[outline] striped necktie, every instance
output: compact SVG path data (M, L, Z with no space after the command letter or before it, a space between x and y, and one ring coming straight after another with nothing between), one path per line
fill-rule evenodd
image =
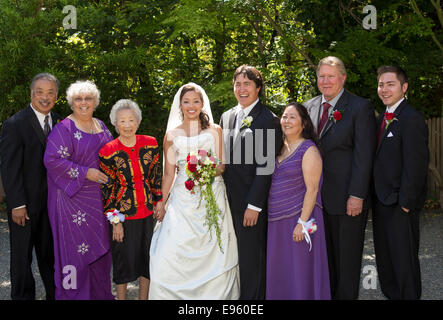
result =
M46 115L44 121L44 133L46 137L48 136L51 130L51 128L49 124L49 115Z
M319 137L322 130L328 119L329 113L329 109L331 106L329 103L325 102L323 104L323 112L319 123L318 130L318 135Z

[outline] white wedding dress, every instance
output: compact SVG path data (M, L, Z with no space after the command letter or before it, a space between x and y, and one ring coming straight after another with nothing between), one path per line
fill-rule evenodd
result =
M202 133L194 137L176 136L173 141L173 147L176 153L180 169L173 186L166 208L166 213L162 223L156 223L150 249L150 280L149 299L161 300L165 299L169 300L178 299L188 300L197 299L205 300L214 299L238 299L240 292L237 245L231 214L226 194L225 184L221 176L216 177L212 186L216 201L221 212L219 223L221 229L222 253L217 242L217 237L214 229L211 236L205 223L206 208L204 199L200 201L200 192L198 191L193 195L185 187L185 182L187 178L184 168L185 160L190 151L205 150L215 150L215 138L209 133Z

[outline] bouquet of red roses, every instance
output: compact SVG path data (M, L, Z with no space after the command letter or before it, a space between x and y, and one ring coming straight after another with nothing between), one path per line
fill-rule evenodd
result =
M213 193L212 186L216 173L216 167L219 162L216 156L211 153L211 151L199 150L198 151L189 153L186 159L185 169L188 179L185 183L185 187L193 194L195 194L195 188L200 188L201 194L200 202L203 197L206 202L206 211L205 224L207 225L212 238L212 230L215 229L218 243L221 251L223 252L221 244L221 231L218 222L218 218L220 214L220 210L218 207Z

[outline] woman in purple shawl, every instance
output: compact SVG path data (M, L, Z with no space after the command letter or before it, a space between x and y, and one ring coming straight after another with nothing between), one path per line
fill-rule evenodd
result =
M103 213L103 204L101 198L100 184L107 181L106 175L99 171L98 152L102 146L113 139L112 135L103 122L92 117L94 110L98 106L100 93L95 84L89 81L76 81L67 90L67 99L73 113L55 126L48 137L44 163L47 169L48 185L48 211L54 240L56 300L101 300L114 299L111 290L111 260L109 226Z

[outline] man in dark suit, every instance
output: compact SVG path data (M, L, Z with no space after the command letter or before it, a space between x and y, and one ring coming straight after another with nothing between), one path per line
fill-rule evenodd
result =
M0 139L1 175L5 191L8 210L8 219L10 234L10 257L11 299L16 300L35 300L35 282L31 268L33 247L35 247L39 270L46 290L46 299L54 299L55 286L54 281L54 260L52 235L47 210L47 189L46 170L43 163L43 157L45 149L47 136L59 117L51 111L57 99L58 87L58 81L53 75L42 73L34 77L31 84L31 104L24 109L14 115L3 123Z
M375 150L375 122L374 109L370 102L345 90L346 70L342 61L335 57L326 57L320 61L317 70L317 85L322 95L315 97L304 104L319 135L319 146L323 160L323 175L322 196L331 288L331 298L336 299L358 299L362 255L367 218L373 155Z
M263 83L261 73L254 67L244 65L236 69L233 79L234 93L239 105L225 112L221 118L220 124L223 129L224 135L226 166L224 177L238 245L241 290L240 299L265 299L266 269L267 219L267 201L276 155L282 146L282 133L278 118L265 106L261 103L259 97L263 91Z
M426 184L429 159L428 140L428 128L421 114L410 106L405 97L408 86L407 76L403 69L395 66L383 66L378 69L378 95L386 107L386 112L379 115L378 122L378 140L373 171L374 186L373 199L373 221L374 243L378 274L382 292L390 299L419 299L421 295L421 284L420 267L418 255L419 249L419 214L424 204L426 197Z

